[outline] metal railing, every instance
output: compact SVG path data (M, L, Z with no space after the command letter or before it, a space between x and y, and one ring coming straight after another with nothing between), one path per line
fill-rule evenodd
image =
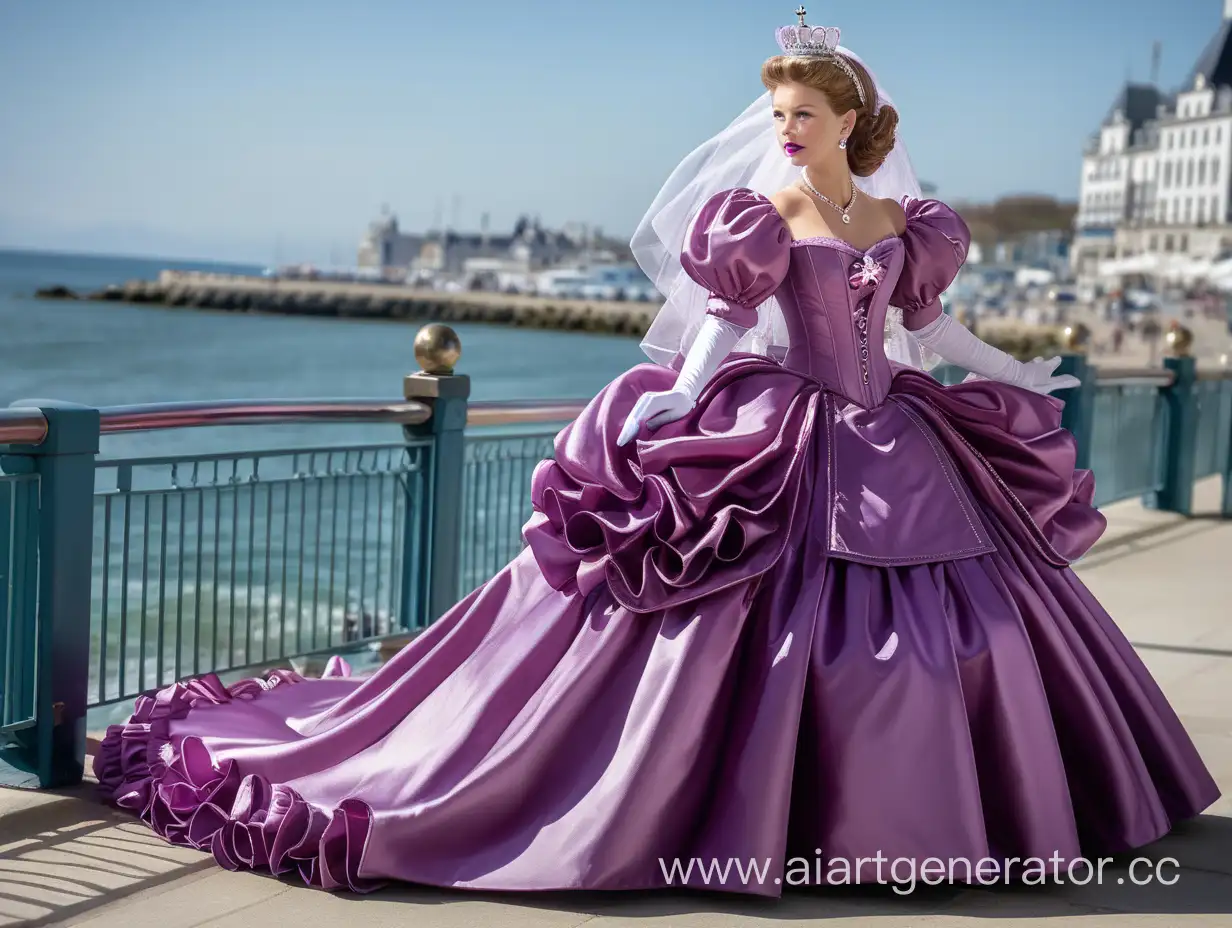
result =
M498 437L475 437L468 440L466 447L462 516L462 554L460 588L469 591L487 581L518 554L522 548L521 529L532 515L529 487L534 468L553 453L552 436L539 434Z
M123 700L201 671L226 672L403 633L421 618L415 605L422 578L412 548L422 534L431 443L421 440L401 444L345 448L307 448L236 455L100 460L95 498L91 614L90 705Z
M413 634L504 567L522 551L521 529L531 514L528 486L535 467L551 455L558 426L578 416L586 401L469 403L469 380L440 367L406 379L405 399L150 404L97 410L60 403L0 411L0 629L0 782L53 786L80 779L86 712L201 672L237 672ZM1163 371L1100 371L1073 355L1063 368L1079 375L1083 386L1065 395L1065 425L1078 437L1079 465L1095 470L1098 505L1142 495L1154 506L1188 514L1195 478L1232 470L1232 372L1199 374L1191 358L1170 358ZM401 428L401 442L178 456L111 457L98 454L103 436L209 426L284 423L387 423ZM936 371L940 380L960 379L961 372Z
M1232 437L1232 371L1225 375L1212 372L1199 372L1194 383L1194 398L1197 408L1196 417L1195 474L1200 478L1210 476L1222 472Z
M1097 380L1088 432L1083 437L1090 450L1086 462L1096 476L1096 505L1101 506L1119 500L1158 493L1163 488L1166 475L1163 456L1169 420L1163 391L1173 383L1174 377L1169 371L1156 373L1112 370L1101 372Z
M37 587L38 517L39 480L36 474L0 475L0 741L36 724L36 701L38 685L36 652L39 636L35 592Z
M421 536L425 499L424 475L432 442L422 438L392 445L340 448L304 448L244 454L97 460L92 562L89 706L106 705L205 670L222 673L405 632L421 582L421 564L407 563L408 545ZM186 402L113 407L100 411L100 435L226 425L377 423L419 426L431 419L432 408L422 401L363 400Z
M275 400L159 403L112 407L101 411L100 432L104 435L139 431L231 425L269 425L312 422L333 423L386 423L417 426L431 418L431 406L419 401L392 402L386 399L348 399L344 400Z
M40 446L48 435L48 422L41 410L29 408L11 408L6 410L0 410L0 445Z

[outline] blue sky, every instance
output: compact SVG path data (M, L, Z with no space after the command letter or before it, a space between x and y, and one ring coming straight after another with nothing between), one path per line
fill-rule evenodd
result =
M230 0L190 3L144 0L28 0L0 3L0 245L257 261L351 261L365 225L388 202L408 229L427 229L437 215L475 229L486 210L494 229L508 228L520 213L538 213L545 223L588 222L625 238L677 161L759 95L758 65L775 50L773 28L794 21L795 2L759 0L629 0L603 5L550 0L438 2L414 0ZM1014 191L1076 196L1081 145L1107 110L1123 79L1149 77L1152 42L1162 41L1161 83L1170 89L1183 79L1221 19L1223 0L1037 0L1029 4L967 0L878 0L872 3L806 4L809 23L841 26L845 43L867 60L899 104L904 135L920 175L938 184L942 199L988 199Z

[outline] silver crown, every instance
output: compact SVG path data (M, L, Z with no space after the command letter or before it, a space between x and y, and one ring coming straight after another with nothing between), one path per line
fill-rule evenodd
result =
M828 60L843 70L855 86L862 105L867 105L864 88L851 64L838 50L842 31L837 27L808 27L804 21L806 11L802 5L795 11L800 21L798 25L783 26L776 29L776 41L786 56Z

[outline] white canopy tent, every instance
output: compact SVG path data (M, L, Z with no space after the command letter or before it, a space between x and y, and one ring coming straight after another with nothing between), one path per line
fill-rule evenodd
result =
M1219 275L1232 280L1232 262L1227 261L1216 264L1209 259L1195 258L1180 254L1166 254L1146 253L1101 261L1098 271L1101 276L1108 277L1134 276L1138 275L1157 278L1172 283L1191 284L1205 279L1213 282L1217 267L1221 268Z
M1148 275L1157 273L1163 263L1160 256L1155 254L1141 254L1118 258L1108 259L1099 263L1098 272L1100 276L1113 277L1139 274Z
M1223 291L1232 291L1232 259L1224 259L1212 263L1208 271L1207 278L1212 285Z

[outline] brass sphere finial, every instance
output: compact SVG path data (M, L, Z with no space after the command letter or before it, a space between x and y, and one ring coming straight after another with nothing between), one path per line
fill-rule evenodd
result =
M431 375L451 375L462 351L460 339L456 332L448 326L440 323L431 323L420 329L414 341L414 351L415 357L422 371Z
M1080 322L1075 324L1069 324L1063 327L1060 336L1060 341L1063 347L1070 351L1078 351L1085 348L1089 342L1091 333L1089 327Z
M1171 353L1175 357L1185 357L1189 355L1193 340L1193 335L1192 331L1178 322L1173 322L1170 326L1166 336L1166 342Z

